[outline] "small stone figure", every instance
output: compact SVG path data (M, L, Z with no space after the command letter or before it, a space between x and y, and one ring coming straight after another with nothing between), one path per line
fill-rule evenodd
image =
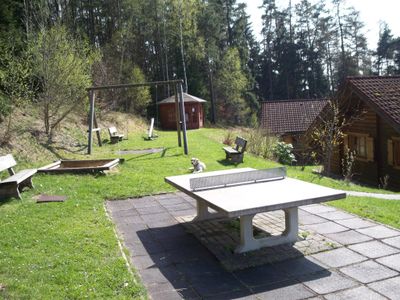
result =
M191 158L191 163L193 166L194 167L189 169L194 171L192 172L194 173L198 173L202 172L206 169L206 165L198 159L196 158Z

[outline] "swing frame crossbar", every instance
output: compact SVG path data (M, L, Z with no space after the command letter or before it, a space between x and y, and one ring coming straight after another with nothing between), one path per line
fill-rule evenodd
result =
M183 91L183 80L179 79L179 80L156 81L150 82L130 84L102 85L104 86L94 86L87 88L89 103L88 134L88 150L87 154L91 156L93 149L93 132L96 132L97 138L100 147L101 145L101 139L96 118L95 111L95 91L118 89L135 88L139 87L148 86L168 85L173 87L175 94L175 109L177 126L178 140L178 146L182 147L181 136L182 131L183 139L184 153L188 156L188 147L186 129L186 121L184 108Z

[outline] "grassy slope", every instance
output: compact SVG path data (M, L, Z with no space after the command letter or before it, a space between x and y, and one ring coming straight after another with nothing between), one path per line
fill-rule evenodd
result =
M39 298L43 299L64 298L127 298L138 297L145 294L143 287L135 281L127 270L121 257L113 231L113 226L104 212L104 200L109 199L119 199L169 191L173 191L172 187L164 183L163 178L168 175L187 173L190 166L189 157L182 154L182 148L177 147L176 132L159 132L160 137L153 141L144 141L141 134L130 134L128 140L115 145L106 144L103 148L95 147L93 157L117 157L114 151L124 149L141 149L153 147L166 147L165 153L130 155L123 155L125 162L114 171L105 176L79 175L39 175L34 178L36 189L23 194L23 201L11 200L0 204L0 226L2 230L2 237L0 241L0 285L7 286L0 294L8 298ZM225 164L221 143L214 141L216 137L223 135L223 131L216 129L204 129L188 132L190 156L198 157L206 163L208 170L236 167ZM394 216L400 212L400 202L391 202L390 206L382 205L382 200L363 198L351 198L343 201L337 201L332 204L353 211L356 201L359 208L368 204L375 211L360 209L356 211L363 216L373 216L376 220L400 227L395 218L383 216ZM315 182L344 189L345 183L322 178L307 171L303 172L298 168L291 167L288 171L289 175ZM67 195L69 199L64 203L35 204L33 197L41 193ZM267 168L278 164L249 155L246 155L245 162L237 167ZM69 157L85 158L85 155L69 153ZM356 188L364 191L364 187Z

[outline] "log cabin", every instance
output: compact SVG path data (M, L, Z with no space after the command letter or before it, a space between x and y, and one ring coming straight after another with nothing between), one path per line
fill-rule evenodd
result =
M304 135L309 127L327 104L329 100L325 99L297 99L295 100L284 100L266 101L262 102L261 127L267 129L269 133L280 138L280 140L293 145L295 154L298 159L307 147Z
M377 186L382 186L386 184L390 188L400 191L400 76L393 76L387 77L376 76L372 77L349 77L338 94L338 100L341 105L347 104L348 109L346 113L347 118L356 113L354 109L355 105L362 110L359 117L355 118L351 124L343 129L344 136L343 142L335 151L331 161L331 171L337 174L342 174L342 164L344 157L345 149L347 148L355 153L355 159L352 171L353 175L353 179Z

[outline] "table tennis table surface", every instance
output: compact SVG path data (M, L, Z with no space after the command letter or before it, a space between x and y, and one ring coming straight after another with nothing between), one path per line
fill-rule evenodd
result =
M296 179L286 177L282 179L278 179L269 181L216 188L196 191L192 191L190 187L190 179L194 178L243 172L255 170L251 168L241 168L239 169L234 169L193 174L182 175L166 177L165 181L190 196L198 200L203 201L210 207L224 214L228 217L235 217L244 215L295 207L345 198L346 193L315 184Z

